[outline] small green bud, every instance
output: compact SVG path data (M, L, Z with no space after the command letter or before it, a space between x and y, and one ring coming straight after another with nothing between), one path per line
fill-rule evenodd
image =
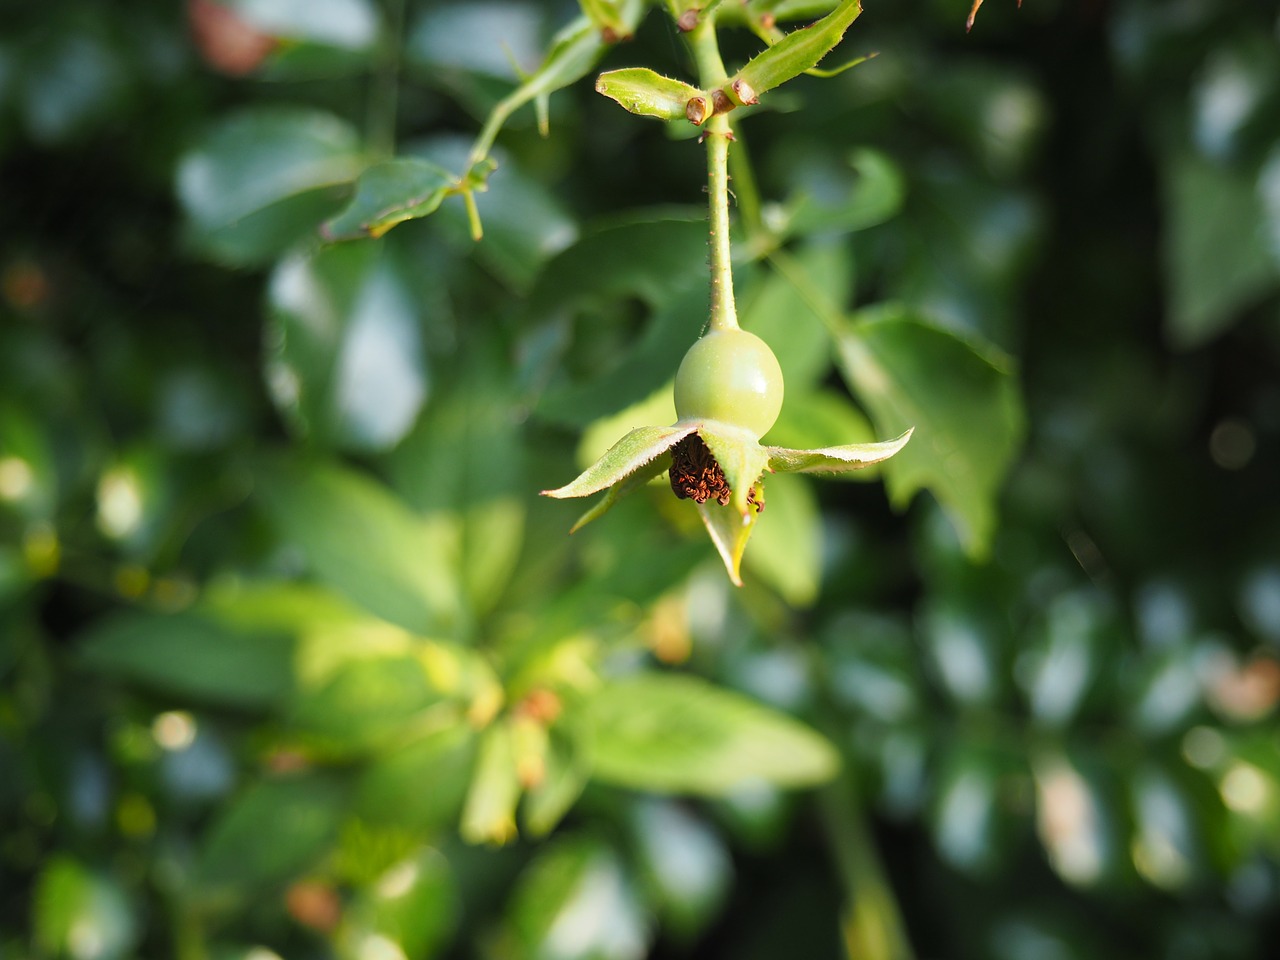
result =
M602 73L597 80L596 91L614 100L631 113L669 121L687 118L693 121L691 102L696 99L703 99L701 91L689 84L663 76L647 68L625 68Z

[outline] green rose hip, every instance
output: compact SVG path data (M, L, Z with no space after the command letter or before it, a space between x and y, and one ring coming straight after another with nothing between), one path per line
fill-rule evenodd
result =
M775 356L767 344L754 334L736 329L711 331L696 342L682 360L675 378L674 397L677 416L682 420L711 420L745 428L757 437L763 436L776 422L782 406L784 389L782 372Z

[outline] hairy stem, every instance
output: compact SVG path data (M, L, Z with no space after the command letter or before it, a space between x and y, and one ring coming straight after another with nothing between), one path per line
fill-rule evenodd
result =
M718 112L706 123L704 133L708 158L709 240L711 283L710 330L730 330L738 328L734 298L730 238L728 151L733 135L727 115ZM726 82L727 76L719 51L713 14L705 11L689 37L698 69L700 86L705 90L717 89Z

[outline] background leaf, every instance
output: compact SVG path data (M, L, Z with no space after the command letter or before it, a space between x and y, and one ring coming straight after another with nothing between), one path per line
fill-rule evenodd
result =
M367 610L422 636L456 622L460 599L456 580L450 573L450 555L455 548L447 532L422 520L386 488L353 471L330 465L304 469L300 463L278 460L266 465L259 475L259 495L266 512L288 540L299 545L315 573Z
M913 441L882 468L893 501L901 507L921 488L929 488L948 512L967 550L978 556L988 552L996 523L996 499L1024 432L1024 416L1015 389L1009 361L989 347L980 352L968 341L895 310L860 316L841 336L838 345L842 372L857 395L867 406L880 434L893 437L914 426Z
M825 739L793 719L691 677L654 675L634 677L606 684L589 702L585 722L590 733L593 776L599 780L651 791L722 795L743 784L758 780L783 786L800 786L824 781L836 773L838 757Z

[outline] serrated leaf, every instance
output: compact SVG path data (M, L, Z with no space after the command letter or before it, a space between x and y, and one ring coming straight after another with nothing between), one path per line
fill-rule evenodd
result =
M362 172L356 182L356 190L351 202L342 212L322 225L321 232L326 239L339 240L382 236L395 225L434 213L456 182L456 178L442 168L423 160L400 158L373 165Z
M663 76L648 68L624 68L601 73L597 79L595 88L597 92L613 100L633 114L669 121L685 119L687 103L693 98L702 95L699 89L687 83Z
M892 501L902 508L919 489L929 488L946 510L968 553L978 558L986 554L996 529L996 499L1023 437L1024 414L1010 360L988 345L981 345L890 307L865 313L838 338L841 371L882 434L914 428L917 432L913 442L885 465L884 474Z
M867 443L857 443L810 450L799 450L776 447L766 447L769 467L773 471L801 473L843 472L858 469L887 460L904 448L914 432L913 428L892 440Z
M786 787L809 786L831 778L839 766L839 756L827 740L795 719L690 676L647 674L604 684L586 705L584 723L591 745L594 779L642 790L723 796L744 785L760 781Z
M667 469L669 465L664 456L640 467L610 487L605 496L580 517L569 531L573 533L602 516L612 508L617 502L636 490L646 485Z
M616 443L604 456L569 484L553 490L542 491L543 495L557 498L580 497L595 493L620 481L666 452L680 440L696 431L699 425L693 423L679 423L668 427L657 426L641 427L633 430Z

